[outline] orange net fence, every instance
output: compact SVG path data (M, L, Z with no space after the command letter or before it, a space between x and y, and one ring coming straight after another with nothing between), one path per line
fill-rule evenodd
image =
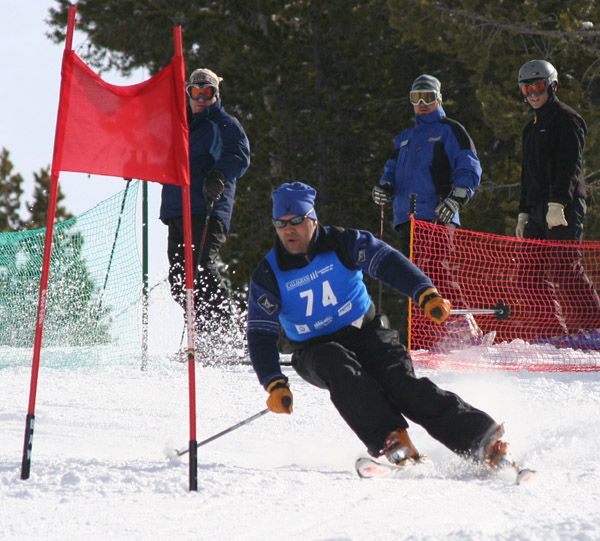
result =
M412 259L432 280L442 295L451 300L455 313L441 326L433 324L424 318L422 311L413 305L411 312L411 351L416 364L429 367L524 370L537 371L600 371L600 300L595 286L600 287L600 241L547 241L523 239L457 229L415 220L412 253ZM476 312L490 310L491 314Z

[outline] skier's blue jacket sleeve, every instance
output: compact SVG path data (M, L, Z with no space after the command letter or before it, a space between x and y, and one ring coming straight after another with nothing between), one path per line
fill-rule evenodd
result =
M303 260L306 265L319 253L334 250L344 265L359 272L361 271L417 301L420 295L424 290L433 286L430 279L404 255L386 243L376 238L369 231L319 226L308 255L296 256L285 253L277 239L275 249L279 266L284 266L292 260L292 265L298 267L298 261ZM247 333L249 354L260 383L266 388L274 379L285 378L280 369L277 343L280 333L279 315L281 311L281 298L277 276L277 269L273 269L265 257L256 268L250 281L247 324Z

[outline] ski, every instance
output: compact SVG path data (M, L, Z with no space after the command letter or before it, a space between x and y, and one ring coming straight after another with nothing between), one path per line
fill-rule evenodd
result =
M415 477L415 473L424 473L421 465L431 463L425 456L422 460L417 462L413 461L407 461L407 463L402 465L397 465L381 462L370 457L358 457L355 463L355 468L359 477L365 479L371 479L394 478L398 479ZM514 477L511 475L517 485L521 485L530 481L535 477L536 471L529 468L523 467L511 460L504 459L496 469L486 468L486 473L494 474L504 472L514 472Z
M520 465L512 459L503 458L500 462L497 469L500 471L504 471L512 469L515 475L515 484L519 485L524 484L530 481L535 477L536 471L526 467Z
M358 476L364 479L379 478L397 478L410 477L414 470L420 465L429 463L428 458L423 455L419 461L408 460L403 465L397 465L381 462L370 457L359 457L355 463L355 468Z

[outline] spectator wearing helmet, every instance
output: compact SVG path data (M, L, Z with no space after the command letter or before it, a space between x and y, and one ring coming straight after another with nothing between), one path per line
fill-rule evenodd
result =
M533 111L533 118L524 126L522 142L521 192L516 230L516 236L520 238L565 241L580 241L583 236L583 222L586 212L586 186L584 181L582 160L587 128L584 120L574 109L558 100L558 75L554 65L544 60L531 60L522 65L518 73L518 85L523 98ZM523 272L528 271L540 281L535 289L539 291L533 306L537 317L545 317L553 313L555 324L546 326L556 334L577 332L581 328L594 328L600 326L600 300L581 264L579 250L565 248L562 254L555 254L561 261L563 269L548 269L540 265L535 269L525 266ZM577 306L563 307L562 314L550 283L564 291L566 298L577 299ZM574 317L575 312L586 313L586 318Z
M191 190L192 233L195 265L195 303L198 330L206 330L213 326L227 323L230 319L229 293L219 274L217 263L220 250L226 241L232 215L237 181L246 171L250 162L249 141L239 121L224 110L220 98L220 85L222 78L208 68L200 68L192 72L186 85L189 108L188 113ZM168 227L168 237L169 281L173 298L185 309L185 297L183 215L180 187L169 184L162 187L160 218ZM200 325L211 323L215 325Z
M582 161L587 128L585 121L574 109L559 101L557 96L558 84L557 72L553 65L544 60L530 60L519 69L518 84L524 100L533 110L534 116L526 125L523 131L521 193L516 231L517 237L557 240L581 240L583 235L583 221L586 211L585 197L586 193Z
M392 156L385 164L383 174L372 191L372 198L377 205L384 205L391 202L393 206L393 222L395 230L399 233L401 251L408 256L410 237L410 224L409 219L411 194L416 194L416 216L421 220L433 222L453 227L460 226L459 211L473 196L480 183L482 171L474 144L466 129L458 122L447 117L442 105L441 83L436 77L424 73L414 80L408 96L414 112L414 126L404 129L394 139L394 151ZM408 312L405 307L400 324L404 328ZM455 302L462 296L458 292L454 295L447 293ZM403 339L407 338L406 331L401 328Z

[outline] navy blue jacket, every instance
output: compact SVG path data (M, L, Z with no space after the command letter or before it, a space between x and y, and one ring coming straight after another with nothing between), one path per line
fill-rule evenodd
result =
M226 230L229 230L233 208L237 181L246 171L250 163L250 151L248 139L241 125L237 119L225 112L220 101L203 111L192 116L189 123L190 164L191 184L190 196L192 214L206 214L207 207L202 193L205 175L213 169L222 172L225 178L225 188L222 197L214 204L213 215L225 225ZM169 219L182 216L181 189L176 185L164 184L162 190L162 198L159 218L166 223Z
M434 210L438 203L449 194L453 187L466 187L470 199L479 185L482 171L473 142L464 127L456 121L447 118L441 106L428 115L415 115L415 127L404 129L394 140L394 156L386 162L380 184L389 184L393 186L393 198L394 226L409 221L410 201L411 192L416 194L416 218L428 221L435 221L436 217ZM460 225L460 220L457 212L453 220L456 225Z
M279 362L278 340L280 331L279 316L282 311L281 298L277 275L286 270L305 267L319 254L334 252L345 267L357 273L363 272L381 281L417 301L420 294L427 288L432 287L430 279L405 256L367 231L334 227L319 227L308 254L304 255L292 255L285 251L278 239L276 239L275 250L277 269L273 269L266 258L262 259L254 272L250 283L247 325L248 347L251 360L260 382L265 388L274 380L280 378L286 379L281 372ZM348 299L338 299L340 306ZM332 333L341 329L331 328Z

